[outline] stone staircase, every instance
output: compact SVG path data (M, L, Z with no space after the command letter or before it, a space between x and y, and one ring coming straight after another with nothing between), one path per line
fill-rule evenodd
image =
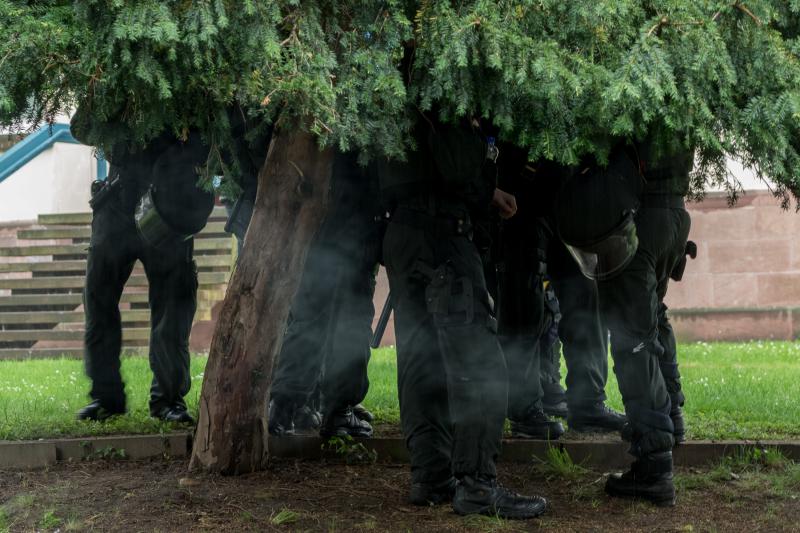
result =
M0 228L0 359L59 357L81 357L83 353L84 317L82 301L91 218L91 213L40 215L36 224L18 228ZM195 239L195 257L199 272L198 309L194 321L210 321L213 306L223 298L234 260L235 243L231 236L224 232L225 210L218 207L214 211L208 225ZM138 261L121 297L120 309L123 322L123 353L142 352L149 340L149 319L147 282L142 265Z

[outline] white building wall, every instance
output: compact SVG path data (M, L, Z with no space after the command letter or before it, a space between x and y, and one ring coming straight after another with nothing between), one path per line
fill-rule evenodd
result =
M90 186L96 175L97 162L94 156L93 148L83 145L57 142L37 156L26 165L0 183L0 223L15 221L34 221L39 214L85 212L89 211Z

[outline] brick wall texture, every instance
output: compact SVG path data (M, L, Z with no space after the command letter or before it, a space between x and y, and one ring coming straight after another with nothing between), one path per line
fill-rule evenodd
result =
M685 340L793 339L800 328L800 284L797 279L800 272L800 222L793 206L786 210L782 209L779 202L767 191L745 193L733 207L729 206L726 197L721 194L710 195L702 202L689 204L692 223L690 238L698 244L698 259L689 262L683 282L670 284L667 300L677 335Z

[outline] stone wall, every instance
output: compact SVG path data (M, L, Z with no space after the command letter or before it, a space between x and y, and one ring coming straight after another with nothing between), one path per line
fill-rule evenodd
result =
M734 207L730 207L724 194L712 193L702 202L689 205L692 221L690 238L698 244L698 258L688 264L683 282L670 284L667 300L677 335L684 340L794 339L800 329L800 239L797 233L800 223L793 207L788 210L781 209L779 202L766 190L745 193Z

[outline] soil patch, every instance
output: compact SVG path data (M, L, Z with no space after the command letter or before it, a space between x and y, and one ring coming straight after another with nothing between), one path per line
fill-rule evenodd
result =
M800 479L794 480L796 466L755 476L735 474L725 477L711 471L683 470L678 473L679 499L677 507L665 510L642 503L607 498L603 493L604 473L579 469L561 474L532 465L500 465L501 482L521 492L543 494L552 502L548 513L540 519L527 522L504 521L492 518L457 517L448 506L419 508L404 503L410 479L408 465L384 464L348 465L340 462L275 460L267 471L239 477L188 475L186 460L130 461L96 461L66 463L38 471L0 471L0 531L87 531L413 531L797 531L800 526Z

